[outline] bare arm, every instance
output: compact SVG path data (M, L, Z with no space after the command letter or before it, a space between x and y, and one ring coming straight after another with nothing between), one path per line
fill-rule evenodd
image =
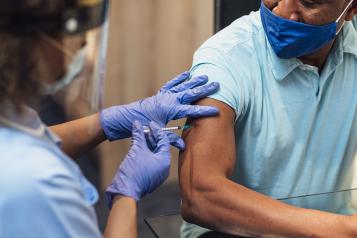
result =
M137 238L137 205L134 199L129 197L117 196L110 213L108 222L105 231L104 237L107 238L115 237Z
M72 158L76 159L84 153L95 147L107 139L101 127L100 122L99 114L94 114L94 115L86 117L76 120L62 124L50 127L50 129L62 139L62 150Z
M192 128L183 135L186 142L186 149L180 156L180 184L183 201L182 206L182 217L189 222L222 232L235 235L248 235L274 237L354 237L346 225L347 217L317 211L298 208L285 204L253 191L233 182L228 179L233 170L235 162L234 111L227 105L212 99L204 99L198 105L214 105L220 109L219 117L199 119L190 122Z

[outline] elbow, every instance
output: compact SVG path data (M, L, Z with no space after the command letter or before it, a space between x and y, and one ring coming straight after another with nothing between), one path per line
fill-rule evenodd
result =
M184 201L183 199L181 206L181 213L183 220L189 223L196 224L198 224L201 216L200 215L200 210L199 206L195 205L190 201Z
M196 183L188 189L190 191L188 192L183 191L181 209L181 214L183 219L187 222L200 225L207 224L211 224L210 220L214 220L214 204L212 204L213 198L217 198L217 187L214 186L214 183L210 183L209 181L202 182Z

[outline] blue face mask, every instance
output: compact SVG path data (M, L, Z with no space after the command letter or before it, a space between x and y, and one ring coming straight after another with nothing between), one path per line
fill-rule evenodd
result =
M354 1L352 0L350 2L339 18L334 22L327 25L320 26L307 24L282 18L274 14L271 10L267 8L263 2L262 2L260 10L261 18L266 35L272 47L279 58L287 59L300 57L317 51L322 48L339 34L343 26L337 31L338 24Z
M82 48L84 49L79 50L74 57L69 65L68 70L64 76L58 81L53 84L44 84L42 94L45 95L55 95L59 91L73 82L82 71L84 67L86 59L86 48Z

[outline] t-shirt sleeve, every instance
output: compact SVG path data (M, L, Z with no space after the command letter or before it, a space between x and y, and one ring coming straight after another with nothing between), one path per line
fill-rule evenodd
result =
M250 91L247 83L248 81L249 73L237 61L235 65L231 60L231 56L223 54L219 50L212 48L199 49L195 54L191 71L191 77L195 77L201 75L207 75L209 79L209 82L220 82L220 90L216 93L208 97L223 102L232 108L235 112L236 120L243 115L248 104Z
M8 177L9 181L3 183L2 191L5 193L0 200L0 237L26 237L30 238L47 237L57 238L64 237L79 237L98 238L102 236L98 228L95 212L93 207L87 204L83 198L83 192L73 176L60 168L58 171L50 171L46 174L46 178L40 178L31 171L18 170L21 176ZM47 158L41 157L45 162Z

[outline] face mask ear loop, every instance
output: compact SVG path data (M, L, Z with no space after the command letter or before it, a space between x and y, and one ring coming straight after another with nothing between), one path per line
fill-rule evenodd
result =
M356 0L351 0L345 9L342 13L338 18L336 21L336 23L339 23L344 16L350 8L353 3ZM345 19L342 25L338 31L336 32L336 36L340 33L346 23Z
M45 34L40 34L40 35L43 39L54 47L62 52L68 56L72 58L76 55L75 54L64 47L63 46L62 44L57 41L53 38Z

